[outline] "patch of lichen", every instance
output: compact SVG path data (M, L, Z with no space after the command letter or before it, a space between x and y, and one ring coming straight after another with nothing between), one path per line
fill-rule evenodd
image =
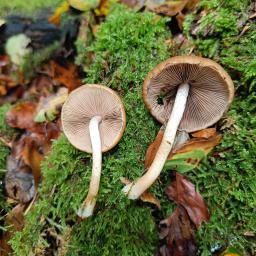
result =
M153 255L157 245L157 232L152 212L156 211L154 206L138 202L127 200L121 191L123 186L119 180L122 176L134 179L140 176L143 171L143 162L146 149L156 134L159 126L150 115L144 106L141 95L142 84L145 76L152 67L168 57L168 51L165 41L169 34L165 25L166 20L151 13L136 13L120 6L116 6L104 23L100 27L94 43L80 53L86 56L87 52L95 52L96 58L89 68L86 83L100 83L117 90L122 97L127 115L127 126L121 142L111 151L103 155L103 168L100 191L97 200L97 208L93 217L81 222L77 220L76 211L86 195L91 174L92 159L90 155L78 151L72 147L64 136L55 142L51 153L43 163L42 168L44 178L40 190L40 198L27 217L27 222L23 231L17 233L11 243L16 255L28 255L29 251L45 250L51 242L44 235L47 230L52 229L61 236L64 230L69 226L73 228L67 255ZM151 190L158 195L163 195L163 187L159 186L160 181ZM170 210L170 205L165 203L163 215ZM167 202L164 197L160 200Z
M256 102L255 85L256 73L255 50L256 39L255 32L256 26L248 18L250 11L250 1L225 1L217 0L213 1L205 0L200 3L196 13L187 17L185 24L187 35L195 44L195 54L212 58L221 64L230 74L234 82L236 89L235 99L228 114L235 120L233 128L229 129L224 133L223 140L216 150L221 153L219 158L211 158L207 163L188 175L201 191L211 211L211 220L209 224L205 225L199 230L198 237L201 255L210 255L210 250L219 246L233 245L243 251L245 255L255 255L256 249L254 240L243 235L247 231L256 232L256 199L255 194L256 190L255 165L256 135L255 126ZM198 20L198 14L203 8L206 14ZM249 26L248 30L242 33L245 27Z

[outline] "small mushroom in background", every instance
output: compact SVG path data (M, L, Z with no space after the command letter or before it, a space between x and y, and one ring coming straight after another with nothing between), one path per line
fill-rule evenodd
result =
M136 199L153 184L158 177L173 146L176 134L178 129L181 131L192 132L203 129L214 124L220 119L231 103L234 95L234 86L230 77L220 65L209 59L193 56L178 56L169 59L156 66L147 76L144 81L143 90L143 98L146 105L152 115L161 123L166 123L165 131L161 143L154 159L150 167L146 173L136 181L127 185L123 188L123 192L127 194L129 199Z
M105 152L111 149L118 143L122 136L126 125L126 116L123 104L120 98L114 91L107 87L100 85L92 84L94 85L84 85L73 91L69 96L63 106L61 116L64 133L73 146L80 150L88 153L92 153L93 157L93 161L92 174L90 182L88 194L86 198L78 212L79 217L84 218L91 216L93 213L99 188L102 162L102 152Z

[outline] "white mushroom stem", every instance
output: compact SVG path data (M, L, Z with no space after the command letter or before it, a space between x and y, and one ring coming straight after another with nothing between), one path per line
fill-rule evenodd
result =
M102 161L102 157L101 140L99 130L99 125L102 119L100 116L95 116L90 120L89 125L89 130L92 148L93 161L92 174L90 182L89 189L87 196L81 207L77 212L78 216L82 218L86 218L92 216L93 212L96 202L96 200L99 189L101 173Z
M189 84L185 83L179 86L176 96L172 112L168 121L166 127L161 143L154 159L150 167L146 173L135 182L128 185L123 188L123 192L127 194L129 199L137 199L153 184L160 174L160 173L163 168L167 158L173 146L176 134L184 112L186 105L188 95L189 91Z

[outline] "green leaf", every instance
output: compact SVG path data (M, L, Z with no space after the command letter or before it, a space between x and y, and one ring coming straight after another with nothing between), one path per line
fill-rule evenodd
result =
M177 154L173 156L174 157L170 160L167 160L164 166L164 169L167 170L175 170L180 172L183 173L191 170L198 166L198 165L202 159L206 157L207 154L202 150L197 149L190 152Z

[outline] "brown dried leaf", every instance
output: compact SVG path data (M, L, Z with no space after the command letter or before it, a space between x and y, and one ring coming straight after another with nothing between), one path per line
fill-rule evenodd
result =
M145 0L119 0L118 2L128 6L129 7L137 11L141 9L145 4Z
M51 147L52 140L57 138L59 136L60 132L59 124L49 123L44 125L40 131L42 133L27 133L23 134L19 140L14 142L12 146L12 150L7 162L7 173L5 179L5 186L8 196L20 202L27 202L31 200L35 194L36 190L41 179L41 172L40 165L43 158L49 151Z
M57 84L66 86L69 90L70 91L71 91L82 85L81 79L79 77L78 72L78 68L75 64L71 63L68 63L66 67L64 67L60 65L56 62L52 61L50 61L50 65L52 73L53 78L57 83Z
M168 16L174 16L182 11L186 5L188 1L189 0L182 0L176 1L172 0L168 0L163 3L162 1L154 0L147 0L146 3L147 8L159 14L162 14Z
M164 220L160 221L160 239L165 239L166 244L160 247L157 256L192 256L196 255L197 250L194 231L195 232L194 228L185 209L180 205L171 215L171 216Z
M29 202L33 197L35 193L35 186L31 168L27 165L26 165L22 159L18 159L11 155L11 156L8 157L7 162L7 172L5 178L5 189L8 196L18 202L25 203Z
M32 80L28 93L31 95L33 95L39 98L40 97L46 97L50 95L50 93L53 89L53 83L52 78L44 74L42 74L37 76ZM49 70L49 67L48 68Z
M40 164L44 156L42 152L39 152L39 149L42 143L42 142L37 140L37 137L33 136L25 135L23 135L16 145L14 149L12 152L16 159L22 159L26 165L27 165L31 168L34 179L35 185L37 187L39 183L41 176ZM47 141L44 142L47 143Z
M220 143L222 137L221 135L216 133L215 129L215 133L212 132L214 132L213 128L209 128L211 129L206 129L192 134L192 136L196 136L199 138L195 138L191 139L182 145L177 148L174 148L174 151L170 152L169 156L168 156L167 160L171 160L179 154L191 152L197 150L201 150L206 154L208 154L214 147ZM157 135L155 139L150 145L146 153L145 157L144 166L146 171L149 168L153 161L155 157L157 151L161 143L163 136L164 132L163 128L161 128ZM188 161L193 162L193 159L188 159ZM195 163L199 164L200 160ZM214 134L213 137L209 135Z
M5 226L9 228L8 229L6 232L4 232L3 236L0 241L0 255L2 256L6 256L10 255L11 251L12 251L11 247L8 243L8 242L12 237L16 231L20 231L22 230L25 223L23 212L24 212L26 206L23 204L19 204L13 208L11 212L9 212L5 218Z
M192 134L191 133L192 137L199 138L208 138L212 136L216 135L216 128L207 128L193 133Z
M191 152L195 150L201 150L206 154L208 154L215 146L219 144L222 138L222 135L216 133L215 135L208 138L195 138L191 139L186 143L182 146L173 152L174 153L171 152L168 157L168 160L171 160L173 157L178 155L178 154Z
M146 202L156 205L159 210L161 209L160 201L152 194L146 191L146 192L143 193L140 197L140 199L144 202Z
M144 166L145 170L147 170L151 165L154 159L160 145L163 137L164 131L164 130L165 129L161 128L158 133L155 139L150 145L147 150L145 157Z
M27 130L32 132L41 130L41 125L34 122L33 118L36 110L36 104L31 102L24 102L18 104L6 113L6 122L7 122L9 126L16 128L23 129L27 129Z
M169 199L175 201L178 205L182 205L186 210L190 218L193 222L198 229L204 220L205 222L209 221L210 217L207 207L201 195L195 190L195 186L182 175L178 173L176 173L176 181L171 184L166 190L166 194L168 195Z

